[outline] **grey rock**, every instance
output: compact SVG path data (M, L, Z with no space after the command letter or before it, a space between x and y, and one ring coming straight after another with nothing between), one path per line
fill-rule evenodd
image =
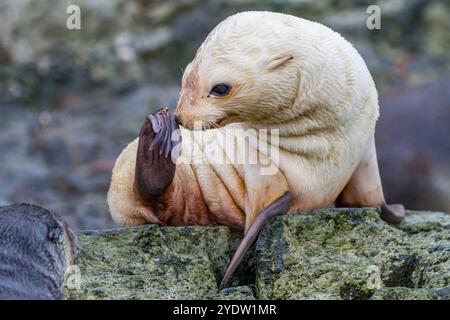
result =
M251 289L247 287L229 288L219 293L217 282L221 278L232 253L236 249L230 246L234 237L226 227L191 227L175 228L171 227L159 228L155 226L146 226L137 228L87 232L78 234L83 249L80 257L81 285L80 290L74 289L66 289L66 298L71 299L254 299Z
M390 288L383 288L376 291L370 299L373 300L431 300L450 299L449 288L439 290L425 289L414 289L403 287L394 287Z
M450 243L449 234L450 216L444 213L426 212L409 212L405 222L395 229L380 219L376 208L360 209L326 209L307 213L287 215L273 219L263 230L256 243L255 249L251 250L232 281L232 287L219 292L217 285L241 238L240 233L231 233L227 227L165 227L147 226L136 228L78 233L83 248L79 264L82 280L80 290L66 289L66 298L71 299L305 299L449 299L449 281Z

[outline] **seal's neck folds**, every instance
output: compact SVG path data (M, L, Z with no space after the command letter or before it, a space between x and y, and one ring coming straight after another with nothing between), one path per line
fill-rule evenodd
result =
M280 151L284 151L289 153L296 154L306 157L323 158L329 154L330 146L330 139L336 134L337 128L321 122L314 118L314 116L312 115L298 116L286 122L271 124L258 124L248 123L242 124L247 128L251 128L257 130L266 130L270 133L276 132L278 136L278 141Z

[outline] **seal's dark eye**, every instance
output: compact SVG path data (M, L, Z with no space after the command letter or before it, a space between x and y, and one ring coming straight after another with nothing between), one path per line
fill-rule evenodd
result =
M226 84L218 84L213 87L210 92L211 95L220 97L223 96L227 95L230 91L231 90L231 86Z

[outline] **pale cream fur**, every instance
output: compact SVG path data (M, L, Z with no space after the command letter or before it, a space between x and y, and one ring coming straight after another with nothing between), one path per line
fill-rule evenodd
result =
M360 163L376 157L373 139L376 121L379 115L378 97L374 82L363 60L352 45L335 32L321 24L284 14L268 12L244 12L232 16L220 23L208 36L184 72L177 113L186 128L191 128L195 121L203 121L205 128L234 122L223 128L279 129L281 149L277 163L279 170L275 175L263 176L258 165L215 165L212 158L209 166L178 163L174 182L180 190L190 183L198 185L211 215L226 216L229 211L236 217L245 215L245 229L249 226L259 211L286 191L290 191L293 196L291 211L302 211L331 206L344 189ZM119 225L159 223L151 211L137 201L132 188L137 140L121 152L114 169L108 199L112 216ZM374 193L366 205L380 204L384 201L378 171L367 189L380 190ZM218 82L234 85L231 94L226 97L212 97L207 94ZM180 162L198 141L192 138L192 131L182 129L183 152ZM222 129L200 131L215 146L220 145L224 133ZM180 186L184 170L194 170L197 181L186 181ZM174 194L174 201L187 201L179 192ZM207 145L194 151L194 156L201 156ZM365 205L360 196L351 201L359 205Z

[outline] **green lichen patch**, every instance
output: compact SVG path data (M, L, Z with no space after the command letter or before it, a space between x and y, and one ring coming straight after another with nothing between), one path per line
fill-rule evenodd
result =
M242 233L232 233L227 227L165 227L147 226L135 228L80 233L79 237L83 248L78 264L81 274L81 289L66 289L66 298L71 299L252 299L256 298L263 299L450 299L450 214L409 212L404 222L398 227L391 226L380 219L376 208L358 209L327 209L306 213L285 215L271 220L263 229L254 247L247 255L237 270L230 287L219 292L217 286L242 237Z
M414 289L401 287L391 287L389 288L384 288L377 290L371 298L371 300L433 300L450 299L450 287L441 289L432 289L418 288Z
M217 299L230 300L253 300L255 299L252 288L249 286L238 286L236 287L232 287L221 290Z
M434 212L411 212L404 223L400 227L405 233L405 240L412 249L417 253L419 260L419 264L415 281L417 287L430 288L442 288L450 286L450 215L444 213Z
M446 213L438 212L414 211L409 211L407 216L405 220L400 224L399 228L405 232L410 235L419 234L422 235L418 238L423 237L424 233L429 232L433 233L450 230L450 215Z
M154 226L148 226L140 228L122 229L103 232L91 232L78 235L83 248L78 264L81 272L81 289L66 289L66 298L71 299L174 299L249 298L253 295L247 290L236 290L227 294L218 292L217 282L221 278L228 263L231 252L229 244L230 236L229 229L222 227L211 228L197 227L175 228L171 227L161 228Z
M397 292L409 292L421 288L437 289L449 286L449 257L450 245L448 227L450 217L442 213L429 214L418 217L413 214L408 215L405 223L398 229L387 224L380 219L377 210L373 208L365 209L331 209L301 214L292 214L277 218L264 228L258 240L256 251L256 287L257 297L263 299L369 299L382 288L393 287L400 287L404 290L389 291L391 296Z

